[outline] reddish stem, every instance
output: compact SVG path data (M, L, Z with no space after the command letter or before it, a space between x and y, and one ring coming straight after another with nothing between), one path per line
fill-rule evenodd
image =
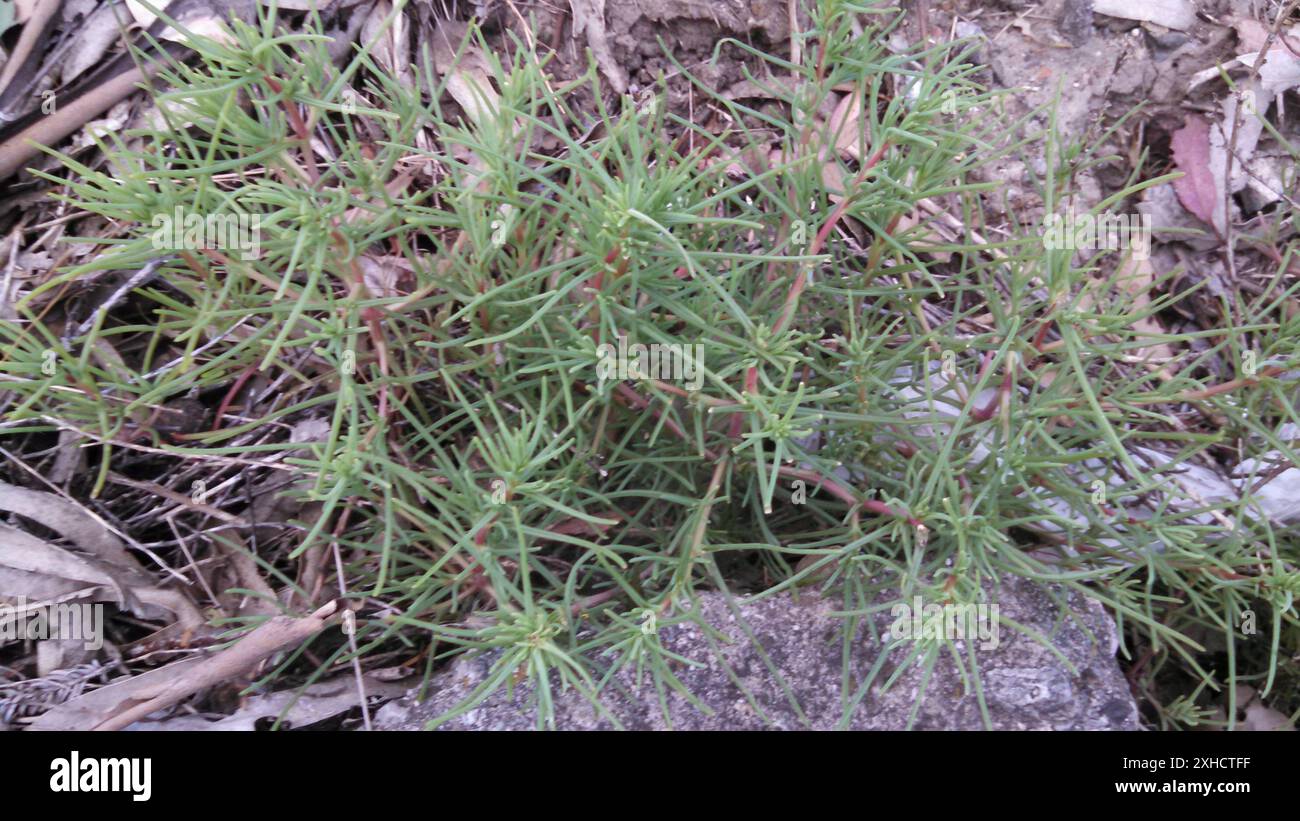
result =
M256 366L250 365L239 376L223 398L218 407L211 432L216 432L221 429L224 416L235 397L248 381L257 371Z

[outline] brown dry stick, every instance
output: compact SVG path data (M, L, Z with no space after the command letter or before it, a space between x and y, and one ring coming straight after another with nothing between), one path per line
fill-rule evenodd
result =
M12 94L10 87L19 85L20 76L30 76L34 71L34 65L40 55L38 47L46 38L55 20L56 15L62 7L62 0L38 0L30 16L26 21L18 42L9 56L0 75L0 101ZM0 105L0 113L8 107Z
M292 647L321 631L347 604L335 599L306 617L276 616L255 629L232 646L208 658L192 659L165 666L93 691L52 709L28 724L29 730L119 730L157 711L173 705L195 693L243 674L265 659L284 649Z
M54 110L32 112L0 129L0 182L22 168L24 164L40 153L38 145L55 146L128 95L142 83L154 76L165 60L147 60L143 69L135 63L133 55L122 53L94 76L84 80L71 90L58 93ZM167 14L183 26L210 32L213 21L226 19L230 14L248 20L252 7L250 0L172 0L155 4L167 7ZM190 50L165 20L157 18L149 28L148 34L159 41L171 59L182 59ZM57 8L62 4L57 0L43 0L41 8ZM35 15L27 26L37 36Z
M133 66L111 77L66 105L35 121L0 144L0 180L7 178L40 153L39 145L54 145L75 132L86 123L124 98L144 80L144 73L137 67Z

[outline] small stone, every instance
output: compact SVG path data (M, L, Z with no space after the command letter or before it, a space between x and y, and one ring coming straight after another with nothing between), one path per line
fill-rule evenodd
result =
M1093 32L1093 17L1092 0L1066 0L1058 26L1058 30L1065 39L1076 47L1082 46L1091 39Z

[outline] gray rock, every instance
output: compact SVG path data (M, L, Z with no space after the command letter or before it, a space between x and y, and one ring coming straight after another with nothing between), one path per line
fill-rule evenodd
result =
M1091 39L1093 32L1093 9L1092 0L1066 0L1058 25L1058 29L1065 39L1077 47L1084 45Z
M779 595L741 606L743 617L800 706L797 713L785 691L742 630L722 594L709 592L698 595L699 617L731 641L720 646L720 661L697 622L661 626L658 634L665 649L702 664L699 668L677 667L673 673L713 714L707 716L671 687L662 688L671 722L665 720L653 679L647 671L638 684L633 670L622 669L601 695L603 705L626 729L830 729L840 726L845 702L850 702L880 656L881 643L862 628L851 652L849 693L842 694L843 620L830 614L842 604L810 594ZM993 729L1140 730L1137 708L1114 657L1118 642L1114 623L1101 606L1074 593L1017 579L1002 583L997 600L1001 616L1044 635L1074 669L1036 641L1003 624L994 643L972 633L974 648L956 640L969 679L971 649L976 656L990 724ZM974 687L966 687L949 651L940 652L918 706L925 668L915 661L898 673L913 648L910 638L885 657L870 691L854 709L846 726L851 729L985 729ZM497 654L460 658L431 681L428 701L418 704L409 697L388 704L377 713L376 726L388 730L417 730L461 704L484 681ZM441 727L448 729L534 729L537 723L527 680L508 697L504 687ZM610 729L616 726L573 689L562 691L553 683L557 729ZM872 618L878 634L887 642L893 617L887 608ZM1066 603L1075 616L1062 615L1053 597ZM898 678L883 692L881 685L896 674Z

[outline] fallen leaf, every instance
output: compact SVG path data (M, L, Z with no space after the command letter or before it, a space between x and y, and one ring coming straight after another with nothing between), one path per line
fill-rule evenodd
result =
M182 32L169 25L159 34L159 38L183 44L190 40L192 35L202 36L229 45L235 44L235 39L223 21L230 12L247 14L251 7L240 0L210 0L206 3L190 4L179 3L174 11L170 8L174 0L148 0L149 5L176 21L186 32ZM148 30L159 16L139 0L126 0L126 4L132 16L141 27Z
M1092 12L1118 18L1152 23L1169 28L1186 31L1194 27L1196 20L1196 7L1190 0L1144 0L1138 3L1131 0L1093 0Z
M1140 312L1150 304L1150 292L1157 274L1149 258L1139 259L1130 253L1122 259L1118 266L1113 279L1114 285L1126 296L1126 302L1134 313ZM1153 314L1132 322L1131 329L1137 337L1166 335L1168 330L1161 326ZM1139 349L1146 352L1143 358L1161 363L1173 361L1175 354L1166 343L1154 343ZM1165 380L1172 378L1167 364L1159 372Z
M606 0L570 0L570 5L573 15L573 36L578 37L585 31L588 44L600 69L608 78L611 86L620 94L627 91L627 77L609 47L604 17L606 4Z
M148 6L138 0L126 0L127 9L138 25L146 29L150 27L157 18L157 10L165 13L172 0L148 0Z
M411 66L408 23L405 13L393 14L393 6L389 0L379 0L371 9L358 39L379 66L405 86L411 83Z
M868 136L861 128L861 94L851 93L841 99L829 121L829 130L837 150L842 155L859 161L862 159L861 148L869 144Z
M1208 224L1213 225L1221 235L1226 225L1226 219L1220 219L1219 214L1222 210L1221 200L1210 162L1210 129L1208 121L1197 115L1189 115L1183 128L1173 134L1171 145L1175 164L1184 176L1174 182L1174 187L1180 201L1187 210Z
M1275 96L1300 85L1300 57L1292 53L1284 47L1275 47L1266 53L1263 61L1259 67L1259 81L1265 95ZM1237 59L1241 64L1253 68L1260 54L1256 52L1239 55ZM1261 112L1268 106L1266 99L1258 102L1258 107Z
M1237 710L1245 712L1245 718L1238 726L1239 730L1267 732L1272 731L1295 730L1289 719L1285 714L1262 703L1254 687L1239 684L1236 688Z
M1246 717L1240 728L1249 731L1271 731L1294 730L1289 718L1279 711L1257 701L1246 708Z
M0 482L0 510L18 514L54 531L88 555L84 557L9 525L0 525L0 583L5 586L0 593L31 598L50 598L89 588L104 587L112 592L112 598L98 600L115 602L143 617L160 618L157 611L145 609L155 605L173 613L186 626L196 629L204 623L203 617L183 594L155 586L151 578L107 526L70 500L54 494L31 490Z
M321 631L344 606L336 599L306 617L277 616L268 620L228 648L211 656L186 659L108 685L53 708L28 724L29 730L120 730L157 711L176 704L195 693L245 673L262 661L282 650L294 646Z
M156 722L141 722L131 729L153 731L256 731L260 720L279 720L281 730L313 725L357 707L362 701L354 675L346 674L308 686L304 691L290 690L254 696L246 700L233 715L214 721L192 715L183 715ZM366 699L401 697L410 689L408 683L383 680L374 675L363 676Z
M1245 97L1249 102L1239 110L1239 99L1237 95L1229 95L1222 102L1222 115L1219 121L1213 125L1210 135L1210 170L1214 177L1217 195L1221 201L1225 186L1224 179L1228 165L1229 148L1234 146L1233 129L1236 122L1234 160L1231 165L1230 192L1235 193L1243 188L1250 180L1247 164L1252 159L1264 130L1264 121L1256 106L1260 98L1260 83L1250 83ZM1222 201L1215 203L1220 211L1224 206Z
M1252 17L1237 15L1232 18L1231 24L1238 36L1238 43L1242 51L1258 53L1266 44L1269 31L1268 27Z
M77 24L76 44L70 49L67 59L62 64L62 81L65 86L81 76L86 70L97 65L110 46L118 40L121 32L114 8L109 4L105 4Z
M7 573L0 579L5 589L0 589L0 595L48 598L64 596L73 591L108 586L117 591L117 595L111 599L125 606L127 602L125 591L130 587L117 575L71 552L8 525L0 524L0 543L4 549L0 556L0 569L19 572L26 575ZM9 585L30 582L33 589L8 589ZM42 579L39 585L35 579Z
M380 298L389 298L401 295L398 285L400 279L410 274L412 269L405 257L398 255L384 255L364 254L359 259L364 281L371 295Z
M1267 53L1260 67L1259 79L1266 94L1275 95L1300 85L1300 58L1282 44L1276 44ZM1221 65L1215 65L1194 74L1187 85L1189 91L1210 80L1221 77L1221 73L1241 66L1253 67L1264 44L1260 42L1256 48L1250 49ZM1291 39L1300 38L1300 26L1295 26L1286 36ZM1267 101L1259 101L1261 111L1267 107Z
M446 78L446 89L474 122L481 125L498 111L500 99L488 77L486 62L474 43L466 43L462 47L467 29L464 24L453 21L445 21L435 29L432 39L432 52L435 69Z
M123 568L139 569L138 563L126 550L121 541L106 526L87 511L70 500L54 494L32 490L0 482L0 510L16 513L49 528L75 544L80 548L102 560Z

